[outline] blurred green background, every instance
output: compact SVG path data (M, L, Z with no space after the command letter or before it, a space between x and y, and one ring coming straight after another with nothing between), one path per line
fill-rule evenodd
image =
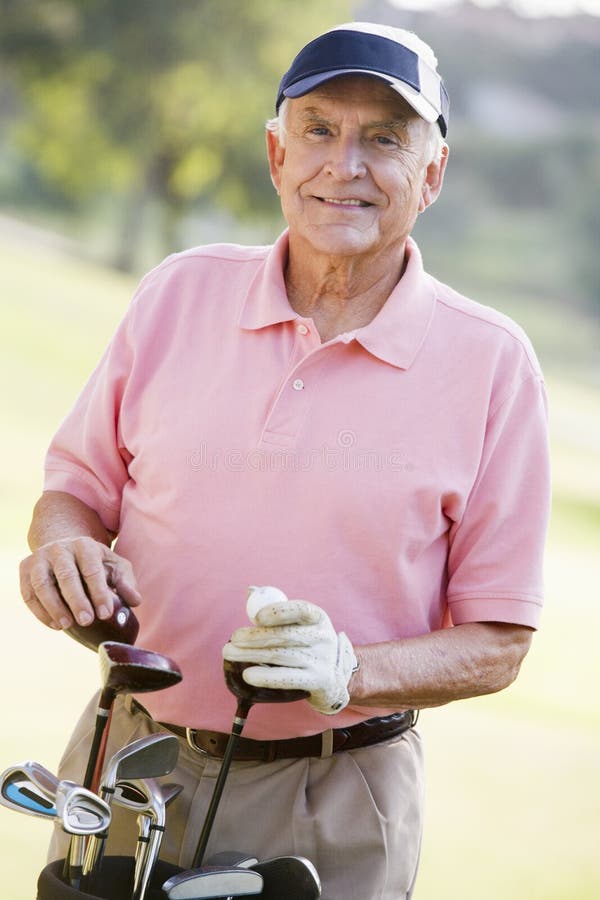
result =
M140 272L174 249L214 240L269 242L283 227L264 161L262 122L271 115L276 83L297 49L320 30L351 18L388 22L414 29L435 48L452 101L450 162L443 196L418 224L417 235L429 271L466 293L509 313L529 331L546 373L550 392L554 501L547 557L547 607L542 626L516 684L500 695L462 702L421 714L428 759L427 821L416 900L592 900L600 895L599 833L600 829L600 714L597 701L600 558L600 332L599 259L600 117L597 103L600 20L587 0L588 14L521 18L509 6L462 4L419 12L402 3L175 0L0 0L0 264L3 463L0 473L0 585L5 601L0 677L3 716L0 768L29 757L55 768L76 714L98 683L97 658L72 642L43 628L23 609L18 592L18 561L27 553L25 537L32 505L40 492L43 452L126 307ZM0 861L4 897L31 900L49 836L46 823L0 810Z

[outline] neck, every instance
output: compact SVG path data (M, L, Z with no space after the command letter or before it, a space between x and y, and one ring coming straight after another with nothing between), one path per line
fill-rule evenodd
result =
M290 240L290 252L285 276L288 298L291 306L298 314L308 318L312 318L323 341L330 340L338 334L367 325L379 312L403 274L406 262L405 245L394 259L363 260L360 256L335 257L295 252Z

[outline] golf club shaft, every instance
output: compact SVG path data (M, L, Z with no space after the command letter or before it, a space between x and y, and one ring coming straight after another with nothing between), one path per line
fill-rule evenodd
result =
M154 823L151 827L147 848L141 871L140 877L134 887L134 891L132 895L132 900L144 900L158 857L164 831L164 826L158 826Z
M231 731L213 793L196 850L192 864L193 869L201 866L208 843L213 824L221 797L226 779L238 741L246 722L247 715L251 705L247 700L239 700Z
M139 825L138 838L135 853L134 880L133 886L134 894L138 890L146 860L149 847L151 818L146 815L139 816Z
M104 767L106 752L110 730L112 719L113 709L113 705L110 706L105 726L102 735L93 772L91 778L91 790L97 793L100 786L102 773Z
M85 788L91 789L94 781L94 776L104 738L107 732L112 707L116 694L111 688L105 688L100 695L96 716L95 728L83 782ZM83 860L86 842L84 838L79 836L73 836L70 841L63 870L63 878L73 887L78 890L81 883Z
M92 789L93 779L103 740L109 721L114 695L110 698L109 703L104 703L104 691L101 696L97 711L94 733L88 757L87 765L83 781L84 788Z

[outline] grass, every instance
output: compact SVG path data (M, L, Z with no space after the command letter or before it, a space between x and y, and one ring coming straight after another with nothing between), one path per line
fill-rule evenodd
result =
M575 367L578 356L585 371L590 349L589 327L577 320L569 330L569 358L564 367L553 345L561 333L555 309L551 320L531 329L540 334L539 356L552 359L550 385L555 502L547 556L548 601L541 630L514 686L500 694L421 713L421 727L426 740L428 782L425 837L416 900L592 900L600 895L597 838L600 803L599 767L600 715L596 692L600 677L598 585L600 581L600 483L597 478L600 444L599 392ZM0 476L0 587L4 601L4 643L0 669L4 710L0 768L31 757L55 769L75 718L98 684L97 659L78 645L41 627L19 600L17 563L26 552L25 535L33 503L40 491L43 454L54 428L69 406L122 313L133 288L132 280L104 269L5 239L0 240L0 263L9 305L3 322L0 361L4 386L4 463ZM32 900L49 836L47 824L0 809L3 894L11 900ZM523 312L535 322L535 306L523 306Z

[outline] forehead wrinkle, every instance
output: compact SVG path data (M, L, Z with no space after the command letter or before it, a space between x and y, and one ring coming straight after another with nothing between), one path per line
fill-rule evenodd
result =
M408 128L409 121L408 117L400 116L401 117L378 120L367 121L363 127L367 129L374 128L379 128L391 130L399 130L404 131ZM327 114L316 106L311 106L299 111L299 115L302 120L308 122L316 122L329 123L333 120Z

